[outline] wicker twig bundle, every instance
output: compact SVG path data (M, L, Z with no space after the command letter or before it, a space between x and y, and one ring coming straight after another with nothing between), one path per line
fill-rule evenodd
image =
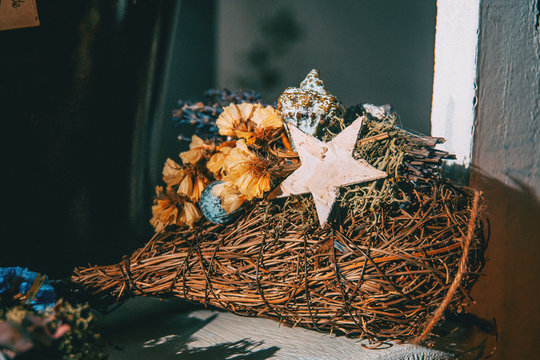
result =
M277 100L277 108L262 105L257 94L210 91L207 103L180 103L173 116L178 125L189 124L214 140L208 142L194 135L189 150L181 153L182 165L168 158L162 171L166 187L157 186L151 222L157 233L148 244L116 265L76 269L73 280L98 292L106 291L118 298L134 295L175 296L225 309L240 315L269 317L288 324L376 340L396 339L420 341L428 334L447 308L454 311L470 300L468 293L483 264L483 241L481 224L478 217L480 193L453 185L441 175L441 162L453 156L435 148L444 139L411 134L398 126L398 118L389 106L358 105L345 110L340 101L326 90L317 70L313 69L298 87L288 87ZM230 225L214 225L208 221L198 222L204 216L215 223L232 222L241 211L242 215ZM289 198L272 201L274 191ZM326 222L333 206L335 210L332 223ZM317 207L311 196L292 195L314 193Z
M117 265L77 268L72 280L100 292L108 292L119 298L135 295L166 296L171 295L222 308L241 315L270 317L290 325L328 331L339 331L349 335L376 340L396 339L405 340L422 340L440 319L445 310L455 311L470 300L468 293L483 264L483 235L479 218L480 194L469 189L455 186L441 175L441 160L452 158L448 153L435 148L443 139L412 134L396 126L398 116L386 110L379 116L371 115L369 107L357 106L347 112L365 118L352 155L389 174L383 179L342 188L333 222L321 228L311 196L295 196L273 201L261 200L247 201L238 220L230 225L215 225L207 221L199 223L185 221L192 229L181 228L182 222L162 223L152 240ZM273 164L267 171L281 179L299 166L298 155L285 150L282 133L250 128L253 124L243 123L244 127L223 135L254 133L247 137L253 147L250 159L258 158L260 163ZM199 170L208 173L204 157L214 146L199 139L196 147L181 155L183 162L195 161ZM329 141L349 124L350 116L343 119L335 117L320 135L323 141ZM164 174L164 182L178 184L179 180L171 181L170 173L188 174L169 159L169 169ZM167 216L180 213L175 207L160 207L159 203L154 207ZM187 201L197 201L190 192L184 206L196 207ZM216 116L206 112L209 124L213 124ZM201 148L199 156L192 158L197 146ZM235 121L223 125L239 125ZM261 198L260 194L248 198Z
M373 339L422 339L439 319L445 309L454 311L469 300L468 293L483 264L483 241L481 224L478 217L480 197L477 193L442 180L409 189L410 204L403 206L355 211L344 208L338 211L335 223L321 229L318 225L309 197L292 197L282 202L262 202L252 205L238 222L228 225L216 225L206 222L194 229L175 229L156 234L152 240L116 265L82 268L75 270L74 281L101 291L108 291L120 298L128 295L175 296L225 309L240 315L270 317L290 325L322 330L341 331L349 335Z

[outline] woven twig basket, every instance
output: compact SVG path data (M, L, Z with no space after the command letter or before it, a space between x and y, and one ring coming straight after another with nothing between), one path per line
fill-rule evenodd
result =
M354 214L346 209L339 210L334 223L321 229L311 211L303 210L301 203L309 202L309 198L293 198L288 201L254 204L239 221L230 225L216 225L206 222L194 229L170 229L156 235L145 245L116 265L78 268L73 277L74 281L97 291L108 291L119 298L134 295L165 296L172 295L199 303L212 305L240 315L268 317L290 325L328 331L340 331L348 335L375 340L422 340L439 320L445 310L455 311L470 300L468 293L483 264L483 238L479 212L481 197L479 193L441 181L411 190L413 205L385 212L369 210ZM298 206L298 210L282 217L284 206Z

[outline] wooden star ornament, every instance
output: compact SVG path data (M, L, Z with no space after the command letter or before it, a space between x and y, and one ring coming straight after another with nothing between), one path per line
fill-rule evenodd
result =
M312 193L321 227L325 226L339 191L339 187L373 180L386 177L386 173L375 168L362 159L353 159L353 152L359 132L365 117L359 117L350 125L329 142L325 143L310 135L303 132L293 125L288 123L291 136L301 161L301 166L289 176L270 194L268 198L279 198L299 194Z

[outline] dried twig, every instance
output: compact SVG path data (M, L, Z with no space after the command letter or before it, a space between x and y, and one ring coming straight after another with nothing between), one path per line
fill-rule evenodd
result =
M454 310L466 301L465 294L451 290L458 284L468 292L482 266L482 231L476 216L479 209L471 191L443 182L436 186L413 190L418 200L418 205L379 214L367 210L360 214L347 213L340 224L320 229L310 207L305 207L305 198L293 198L283 204L275 203L255 205L239 222L229 225L203 224L198 232L187 229L173 229L157 235L145 246L117 265L77 268L73 280L97 291L107 291L119 297L129 295L176 296L226 309L238 314L274 318L294 326L340 332L353 336L382 340L389 339L412 339L439 319L441 309ZM378 221L373 226L373 216L378 216ZM464 265L462 258L470 259Z

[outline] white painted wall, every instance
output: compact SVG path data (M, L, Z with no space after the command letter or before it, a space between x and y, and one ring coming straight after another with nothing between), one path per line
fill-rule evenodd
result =
M517 187L513 178L536 189L536 195L540 194L540 179L538 161L540 153L538 142L540 65L539 61L538 0L437 0L437 11L433 96L431 113L432 135L445 137L447 141L442 147L458 156L456 163L468 166L473 162L476 166L510 186ZM478 133L473 152L473 135L476 129ZM475 106L480 102L477 115ZM477 82L481 84L477 93Z
M538 0L484 0L482 4L482 22L478 70L479 84L479 99L473 163L477 167L510 187L519 188L518 183L530 187L535 195L540 198L540 150L539 139L540 117L540 33L538 27Z
M480 0L437 0L437 11L433 96L431 113L432 135L446 138L446 143L440 147L456 155L456 164L468 166L471 161L472 142L476 97L476 66L479 18L479 6Z
M486 265L485 273L473 290L473 297L477 300L473 310L479 317L496 320L499 342L488 343L488 353L496 346L494 359L530 359L538 357L538 336L540 332L540 313L538 303L540 292L538 281L540 274L540 178L540 148L539 141L540 113L540 35L538 27L539 11L538 0L481 0L480 31L478 54L478 102L475 128L471 184L484 192L487 207L485 212L489 220L491 235L486 255L489 260Z

